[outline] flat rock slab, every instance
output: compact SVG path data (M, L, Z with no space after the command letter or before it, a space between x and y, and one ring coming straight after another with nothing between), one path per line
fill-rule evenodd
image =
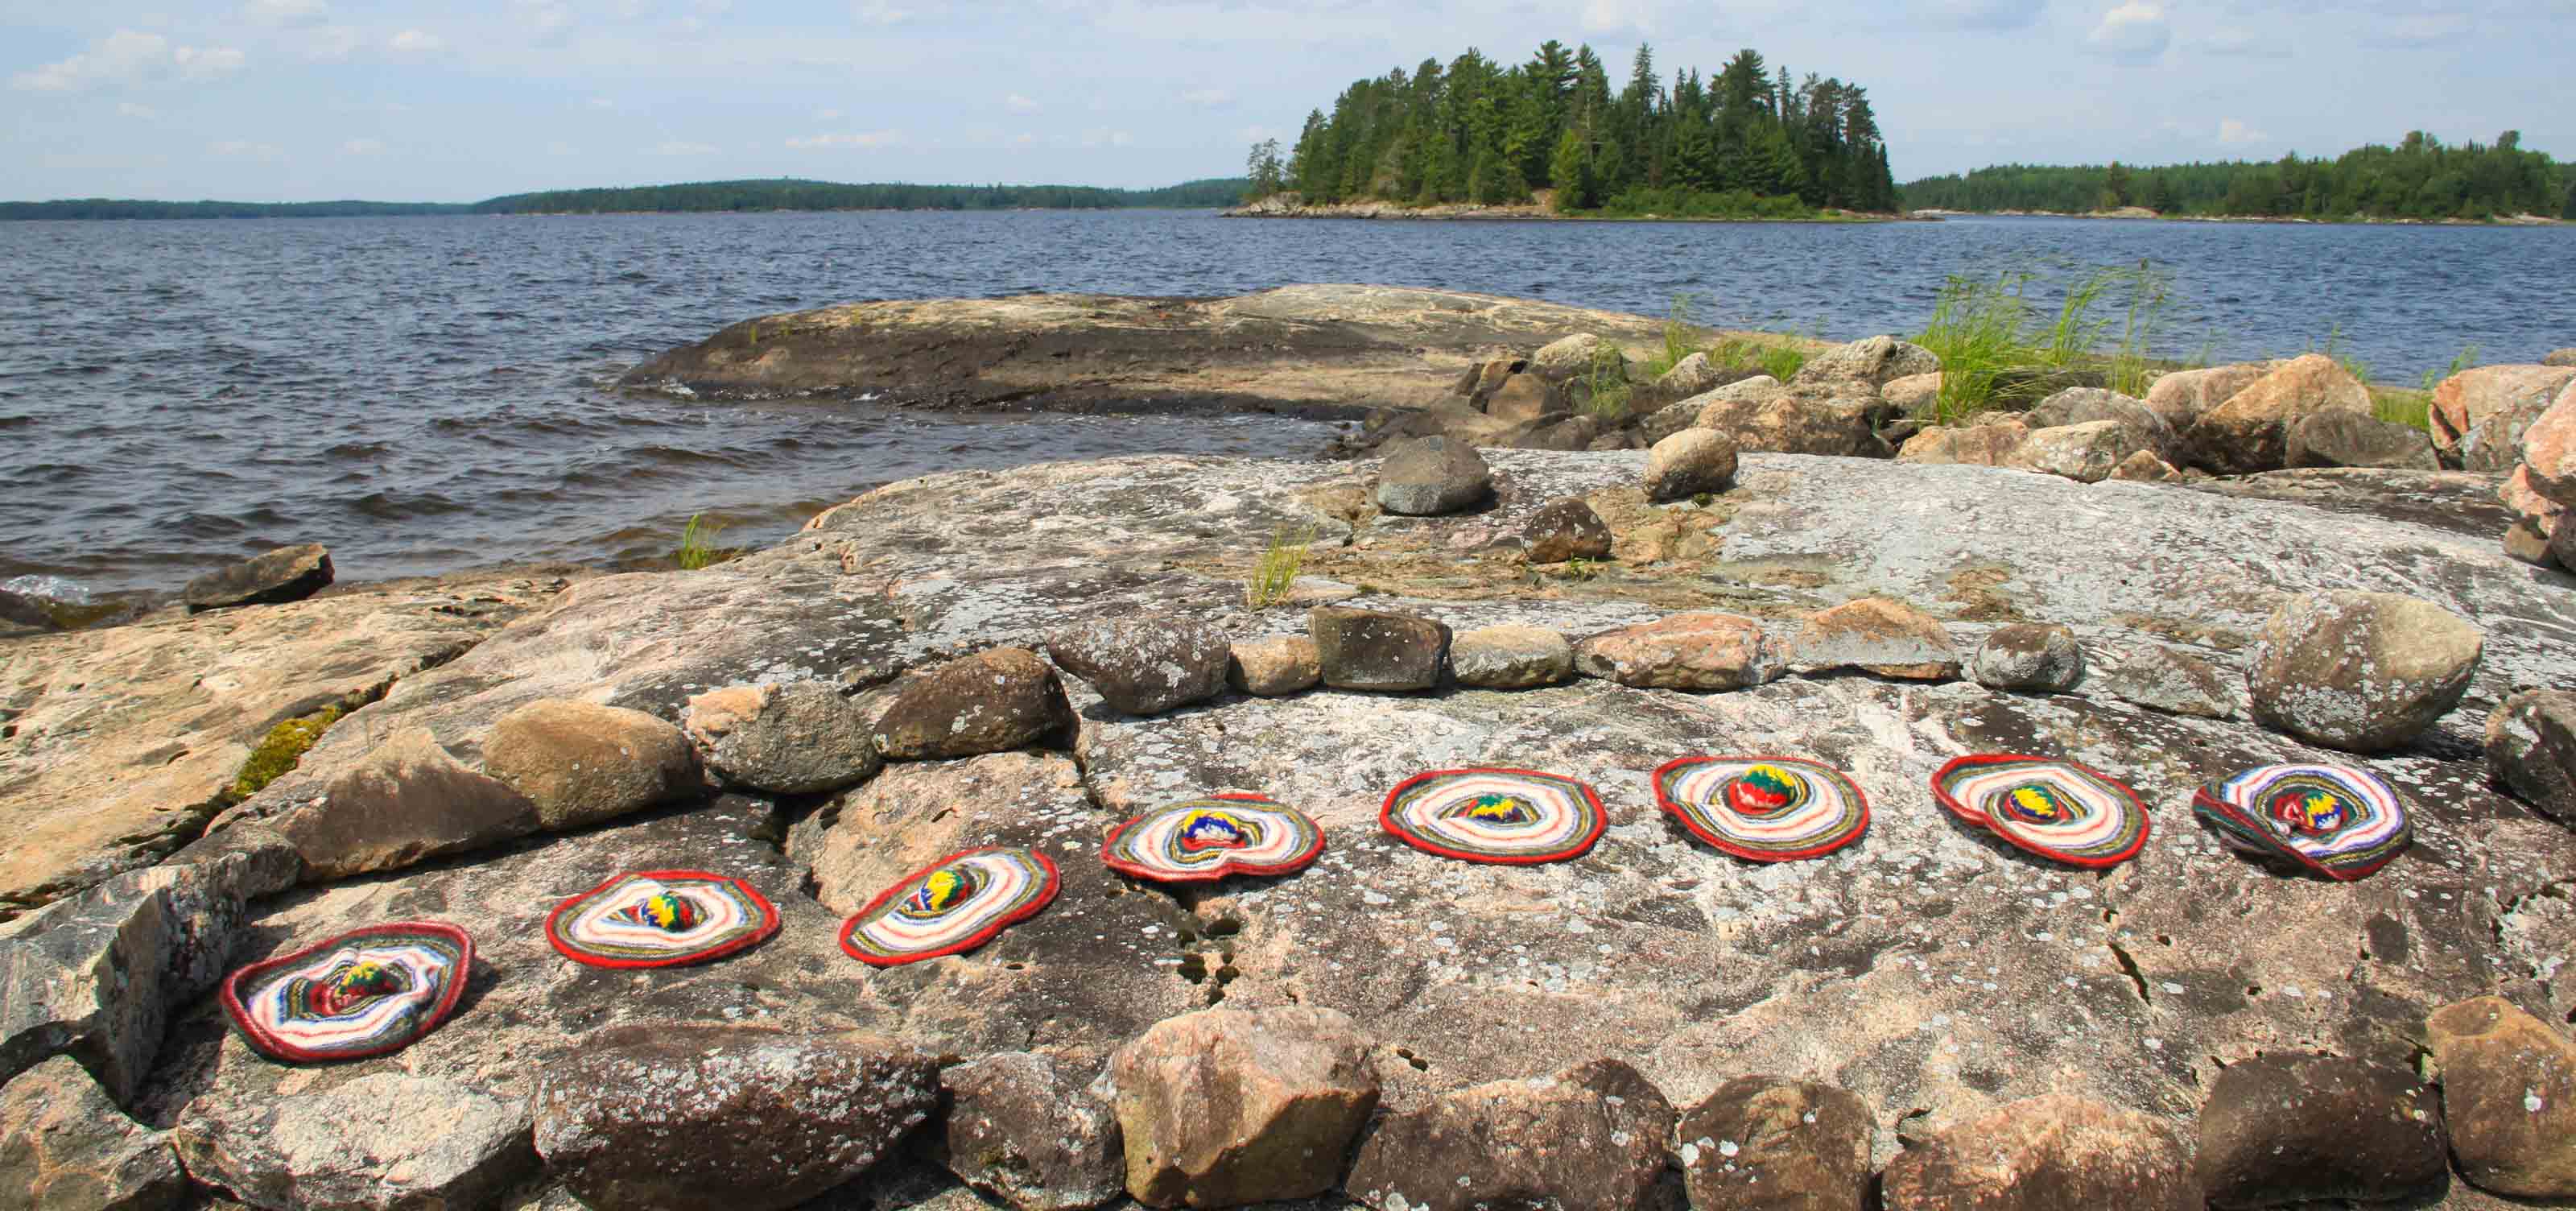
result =
M0 642L0 789L0 820L7 820L11 844L0 848L0 918L152 862L194 838L221 806L217 797L274 724L330 706L356 707L403 679L452 660L490 634L554 599L558 578L520 574L389 582L284 605L189 616L162 614L137 624Z
M1299 285L1230 298L1195 299L1084 295L1025 295L1002 299L855 303L746 321L645 362L620 379L629 388L684 386L701 395L733 399L874 393L897 403L966 408L1008 404L1062 412L1191 409L1286 411L1353 419L1369 407L1422 407L1448 396L1465 369L1495 356L1535 348L1577 331L1642 344L1661 340L1659 319L1465 292L1379 286Z

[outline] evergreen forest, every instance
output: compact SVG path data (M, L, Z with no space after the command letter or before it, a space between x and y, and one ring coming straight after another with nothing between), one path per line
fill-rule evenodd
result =
M1804 216L1820 208L1889 212L1897 202L1883 139L1863 87L1809 74L1798 80L1751 48L1740 51L1710 76L1685 68L1665 83L1649 46L1639 45L1623 84L1615 89L1603 63L1590 48L1548 40L1526 62L1506 66L1471 49L1444 65L1435 59L1350 84L1327 111L1312 111L1292 149L1271 140L1253 146L1247 165L1253 199L1291 190L1307 205L1372 200L1410 205L1526 203L1537 190L1552 190L1557 211L1680 216Z
M2246 216L2319 219L2480 219L2525 214L2576 220L2576 164L2556 164L2548 154L2521 148L2519 132L2505 131L2495 142L2448 145L2418 130L2393 147L2372 143L2330 160L2286 155L2279 160L2180 164L2160 167L2004 165L1910 182L1901 190L1907 208L1967 211L2026 210L2076 213L2138 205L2164 214Z

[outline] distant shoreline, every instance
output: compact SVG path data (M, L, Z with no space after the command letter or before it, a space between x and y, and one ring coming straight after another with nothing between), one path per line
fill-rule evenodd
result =
M2137 207L2122 211L2062 212L2039 210L1968 211L1928 208L1906 212L1906 218L1919 221L1939 221L1951 218L2041 218L2131 222L2153 222L2327 226L2488 227L2562 227L2576 225L2564 220L2526 214L2485 219L2436 219L2355 217L2324 219L2293 216L2162 214Z

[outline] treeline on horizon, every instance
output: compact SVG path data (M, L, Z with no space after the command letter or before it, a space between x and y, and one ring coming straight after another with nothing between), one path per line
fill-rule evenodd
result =
M1409 205L1525 203L1540 189L1553 189L1556 210L1665 215L1803 214L1822 207L1888 212L1897 204L1885 145L1864 88L1810 73L1794 84L1788 67L1772 68L1755 49L1742 49L1712 76L1682 69L1666 88L1647 44L1637 47L1625 84L1614 93L1602 62L1587 45L1572 50L1551 38L1525 63L1504 67L1472 48L1445 65L1434 59L1349 85L1328 112L1311 111L1295 144L1283 157L1276 139L1254 145L1248 164L1253 199L1292 190L1308 205L1372 199Z
M2555 163L2548 154L2521 149L2519 131L2506 131L2492 144L2449 145L2417 130L2394 147L2368 144L2330 160L2286 154L2280 160L2191 163L2157 167L2004 165L1910 182L1900 189L1907 208L1968 211L2025 210L2079 213L2138 205L2165 214L2333 219L2484 219L2521 214L2576 219L2576 165Z
M484 214L568 214L737 211L1208 208L1234 205L1249 185L1241 178L1218 178L1145 191L1074 186L964 186L836 183L787 179L708 182L624 188L574 189L513 194L468 204L402 203L355 201L301 203L167 202L115 199L75 199L39 202L0 202L0 220L290 218Z

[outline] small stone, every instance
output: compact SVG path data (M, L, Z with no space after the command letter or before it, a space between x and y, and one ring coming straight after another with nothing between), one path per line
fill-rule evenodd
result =
M330 782L321 798L289 810L270 826L298 852L306 881L331 882L363 873L403 868L436 857L474 850L535 832L541 822L534 802L503 782L469 768L448 752L425 726L396 732Z
M1551 629L1517 625L1498 625L1457 633L1451 644L1449 658L1453 674L1459 685L1477 688L1516 689L1564 683L1573 677L1573 648L1563 635Z
M549 1166L594 1211L782 1211L864 1173L930 1117L939 1100L935 1061L877 1039L854 1035L797 1035L758 1027L704 1024L611 1027L590 1036L576 1052L548 1063L537 1099L534 1144Z
M1452 635L1447 625L1408 615L1337 607L1321 607L1309 613L1309 632L1316 644L1322 684L1335 689L1396 692L1430 689L1437 685Z
M125 1115L78 1062L66 1056L53 1058L7 1082L0 1094L0 1190L10 1206L35 1211L161 1211L174 1205L186 1189L186 1180L164 1134L148 1130Z
M1710 429L1690 428L1658 442L1649 450L1643 485L1649 500L1659 503L1688 498L1703 493L1720 493L1732 488L1739 458L1734 440Z
M1611 554L1613 534L1591 506L1582 498L1568 497L1550 503L1533 515L1523 530L1527 561L1534 564L1553 564L1575 559L1605 559Z
M530 1109L524 1101L501 1098L443 1079L379 1071L321 1091L219 1104L208 1095L191 1103L172 1135L190 1177L224 1189L246 1204L275 1211L330 1208L334 1211L390 1211L487 1205L538 1167L530 1142Z
M1070 1072L1049 1056L1023 1052L994 1054L941 1072L940 1080L951 1102L944 1119L928 1136L930 1157L973 1187L1025 1211L1080 1211L1116 1200L1124 1193L1125 1162L1122 1137L1114 1111L1089 1088L1089 1078Z
M1925 1145L1900 1153L1887 1164L1882 1179L1885 1211L2200 1211L2206 1204L2194 1174L2190 1143L2171 1122L2074 1095L2052 1094L2012 1102L1939 1134Z
M1697 610L1602 633L1579 642L1575 648L1576 668L1585 675L1633 687L1693 690L1733 690L1753 687L1777 678L1785 670L1782 654L1754 618Z
M334 572L327 548L318 543L275 549L228 567L209 572L188 581L181 594L190 614L216 608L258 604L279 604L305 599L333 582Z
M1388 513L1409 516L1435 516L1459 512L1483 501L1490 493L1491 473L1485 461L1467 441L1443 435L1432 435L1403 442L1389 453L1380 467L1376 497L1380 507Z
M1380 1084L1369 1058L1369 1044L1339 1011L1292 1005L1253 1012L1217 1008L1166 1019L1116 1051L1110 1062L1117 1117L1124 1136L1126 1189L1138 1202L1157 1207L1221 1207L1318 1195L1336 1185L1350 1143L1377 1104Z
M543 699L515 709L497 720L483 746L483 769L532 801L542 828L557 831L593 824L698 792L697 758L684 733L669 723L645 712L568 699Z
M2147 450L2139 450L2126 458L2114 469L2108 479L2116 481L2152 483L2170 483L2181 479L2181 473L2174 467Z
M2360 753L2382 752L2407 744L2460 701L2483 653L2483 634L2463 619L2432 602L2397 594L2336 591L2295 595L2276 610L2262 630L2253 654L2249 685L2255 715L2263 724L2316 743Z
M709 768L731 785L770 794L814 794L836 790L871 778L883 763L871 736L870 720L858 704L831 685L813 680L784 683L739 684L691 697L682 716L683 728Z
M2113 697L2165 713L2208 719L2229 719L2237 714L2237 695L2232 680L2207 661L2156 643L2140 641L2121 647L2104 666L2091 674L2096 687Z
M1940 372L1939 358L1925 348L1883 334L1848 343L1810 357L1793 379L1794 384L1807 384L1838 380L1860 380L1877 389L1894 380Z
M2367 467L2433 471L2441 468L2431 439L2423 430L2355 411L2338 409L2313 414L2297 421L2288 431L2286 465L2293 468L2320 467Z
M1018 648L997 648L929 668L898 683L877 722L875 742L887 758L899 760L943 759L1014 750L1069 732L1075 719L1056 671L1032 651Z
M1942 376L1938 371L1901 377L1890 380L1881 386L1881 397L1891 406L1909 414L1921 414L1927 412L1937 403L1942 386Z
M2490 716L2485 733L2486 766L2491 779L2544 814L2576 827L2576 692L2560 690L2527 690L2508 697Z
M2032 430L2001 465L2063 477L2086 483L2098 482L2110 476L2123 460L2144 449L2127 427L2118 421L2106 420Z
M2439 1097L2409 1072L2333 1056L2269 1054L2231 1064L2219 1074L2199 1118L2198 1174L2212 1206L2230 1211L2342 1199L2388 1202L2442 1186L2449 1166Z
M1353 1198L1378 1211L1466 1211L1503 1207L1576 1207L1631 1211L1651 1207L1673 1130L1674 1112L1664 1096L1629 1064L1600 1058L1565 1070L1543 1080L1503 1080L1446 1093L1425 1107L1388 1116L1367 1136L1344 1186Z
M1692 1211L1860 1211L1866 1204L1871 1174L1870 1157L1877 1124L1860 1096L1836 1086L1762 1075L1731 1079L1681 1117L1675 1135L1679 1141L1717 1140L1718 1148L1691 1147L1683 1152L1683 1175Z
M2003 422L1963 427L1938 426L1924 429L1906 440L1896 457L1901 462L1934 465L1961 464L1995 466L2005 466L2031 434L2029 429L2018 421Z
M1132 716L1149 716L1212 698L1224 691L1231 649L1224 633L1198 620L1162 614L1093 621L1052 638L1047 649L1058 665L1084 679L1114 709Z
M1495 419L1517 423L1534 421L1550 414L1565 412L1544 380L1534 374L1515 374L1490 395L1485 406L1485 411Z
M1989 634L1979 646L1973 658L1973 678L1981 685L1996 690L2041 693L2066 693L2082 682L2086 673L2084 654L2072 631L2063 625L2027 623L2004 626Z
M1282 635L1235 642L1230 646L1229 683L1237 692L1268 697L1286 696L1313 688L1321 679L1320 656L1313 637L1305 635Z
M2450 1131L2452 1155L2462 1176L2481 1189L2525 1199L2576 1198L2576 1045L2539 1019L2500 997L2485 996L2449 1005L2433 1013L2426 1022L2427 1042L2440 1072L2443 1107Z
M1694 352L1683 359L1654 381L1657 398L1679 401L1718 387L1719 372L1705 353Z
M1961 668L1958 653L1939 621L1908 603L1865 597L1809 616L1789 646L1788 664L1802 673L1856 667L1878 676L1912 680L1946 680L1956 678Z

